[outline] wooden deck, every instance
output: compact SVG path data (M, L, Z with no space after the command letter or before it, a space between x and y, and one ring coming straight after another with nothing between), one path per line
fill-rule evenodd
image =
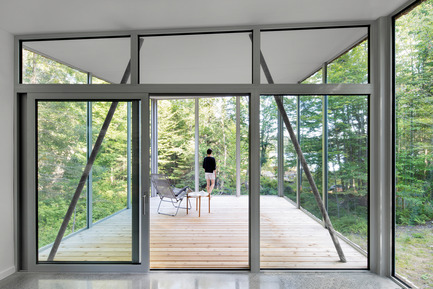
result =
M188 215L181 209L176 217L156 214L156 209L160 198L151 198L151 209L150 264L151 268L206 268L248 268L248 199L245 195L239 198L231 196L213 196L211 202L211 214L208 213L207 197L202 200L202 213L200 219L193 200L193 209ZM343 241L340 241L348 263L341 263L327 230L284 199L271 196L261 196L261 268L352 268L367 268L367 258ZM131 261L131 238L130 211L125 211L105 221L62 242L55 260L68 261ZM50 250L40 251L40 260L45 260ZM167 212L174 211L166 203Z

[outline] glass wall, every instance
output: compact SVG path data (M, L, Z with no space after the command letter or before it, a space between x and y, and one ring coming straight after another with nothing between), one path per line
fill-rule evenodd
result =
M329 63L329 69L333 78L338 81L329 81L329 83L366 83L368 80L368 46L365 40L368 36L368 27L358 27L356 28L314 29L265 31L261 32L261 51L266 62L266 66L262 62L262 72L261 83L300 83L322 67L325 62ZM352 63L350 67L346 64L348 62ZM340 54L347 51L344 56ZM358 47L352 50L351 47ZM359 46L360 42L364 43Z
M284 122L280 121L283 127L283 150L284 154L283 158L284 162L284 174L283 183L284 195L290 199L294 202L298 201L297 200L297 186L298 182L297 177L297 155ZM288 116L291 121L291 123L299 142L300 140L297 129L299 125L298 124L298 115L297 111L300 100L300 96L284 96L283 101L284 107Z
M195 108L195 99L175 99L173 100L158 100L158 173L168 175L173 186L180 187L188 186L194 188L195 142L195 116L194 112Z
M37 193L38 261L87 262L132 261L132 221L130 175L127 169L131 164L131 136L128 132L130 114L127 108L132 103L123 101L118 103L95 160L89 172L86 168L91 159L91 150L97 150L96 141L100 134L101 128L113 103L97 101L88 102L82 101L38 101L37 106ZM81 180L83 177L87 180L84 187L80 189ZM52 249L59 245L58 250Z
M130 58L130 38L124 38L100 38L57 40L31 41L22 42L22 83L27 84L84 84L88 83L88 75L92 76L92 84L124 83L122 84L130 83L129 77L130 72L128 65Z
M300 103L300 131L301 147L310 170L319 192L322 192L322 159L323 155L322 146L323 121L322 110L322 96L301 96ZM314 197L313 192L304 171L302 171L302 175L300 180L301 186L300 203L302 207L318 218L322 220L322 215Z
M257 164L249 164L250 141L249 98L244 96L222 95L221 91L232 88L243 93L265 92L269 85L252 85L252 30L225 32L139 35L136 40L125 37L22 41L22 84L130 84L131 73L138 73L133 79L143 85L114 85L109 90L135 92L143 90L143 97L150 97L152 117L151 131L158 134L152 136L152 171L168 176L171 187L180 188L188 187L191 191L206 191L206 182L201 165L207 149L211 148L217 161L217 173L215 187L210 198L183 200L182 205L171 201L163 203L153 187L150 199L150 213L143 218L150 217L150 268L198 268L249 268L249 222L251 217L249 205L258 200L249 200L250 182L250 168L254 172ZM349 262L344 264L339 260L328 233L323 226L322 218L310 185L301 167L285 125L277 108L274 95L264 94L260 96L260 163L261 268L367 268L366 258L368 222L368 158L367 153L368 95L280 95L285 109L335 228L342 234L341 242ZM101 262L132 262L133 231L130 213L130 126L130 101L121 101L91 172L72 214L55 261ZM60 101L39 101L37 118L38 196L38 262L52 262L48 257L71 199L111 103L104 101L71 101L65 93ZM368 67L368 26L340 28L263 29L260 33L262 83L289 84L364 84L369 82ZM40 86L36 90L60 91L69 93L78 87ZM79 91L106 93L107 88L82 86ZM349 88L370 92L371 86L342 86L345 94ZM306 92L320 93L311 85L300 85ZM131 58L130 41L139 43L131 50L138 53ZM99 242L109 243L111 247L90 246ZM84 244L82 251L69 249L78 244ZM176 217L163 215L172 212L178 209ZM19 85L20 92L27 88L35 86ZM162 96L163 89L169 89L169 95Z
M433 214L433 176L432 172L433 156L433 150L432 87L433 72L432 68L433 56L432 44L433 1L419 1L419 5L411 7L395 18L395 181L395 274L402 279L421 288L433 288L433 232L432 228Z
M172 35L160 36L147 36L140 39L141 46L140 51L140 83L252 83L251 73L252 69L252 46L251 33L212 33L210 34Z
M328 204L328 214L335 229L343 235L340 241L348 261L345 268L367 268L368 220L368 96L323 96L276 96L282 98L288 116L299 143L322 200ZM336 268L340 266L338 256L327 231L323 226L321 213L310 185L303 171L302 175L296 175L297 158L292 142L287 137L287 128L283 124L279 129L278 122L278 110L273 96L261 96L260 148L261 152L261 268ZM284 169L279 177L278 146L284 143ZM325 99L328 103L327 122L323 124L322 106ZM297 209L297 191L299 190L301 208L314 216L314 219ZM323 171L327 169L327 190L322 189ZM279 193L278 178L284 182L284 194ZM324 153L324 125L326 129L327 141L327 153ZM278 139L279 132L286 134L284 141ZM323 168L323 158L327 159L327 167ZM314 264L306 261L316 256ZM286 175L293 175L293 179L288 181ZM292 202L285 200L282 196L287 196ZM295 110L298 101L299 111ZM288 195L287 186L291 190Z
M328 101L328 202L328 212L334 227L337 230L354 243L366 252L368 248L368 179L368 96L329 96Z
M216 194L225 195L236 195L237 191L236 176L237 172L236 163L236 143L237 131L236 124L237 113L239 114L239 124L240 172L240 192L243 196L248 194L248 149L249 145L248 130L249 126L248 115L248 98L243 96L237 97L205 98L199 99L199 147L200 175L199 188L205 190L206 186L204 171L201 166L202 159L206 156L206 152L208 148L212 148L214 156L218 156L218 162L216 186L214 190ZM239 98L239 111L237 112L236 106L237 98Z

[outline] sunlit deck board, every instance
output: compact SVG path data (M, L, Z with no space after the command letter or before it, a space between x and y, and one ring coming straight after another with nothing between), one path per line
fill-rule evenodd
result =
M211 214L208 213L208 198L202 198L202 204L201 217L198 217L194 198L191 202L193 208L187 216L184 210L175 217L154 214L158 204L158 199L152 200L151 231L151 247L150 264L151 268L248 268L248 201L246 197L239 198L228 196L215 197L211 201Z
M60 245L54 261L131 261L131 236L132 232L131 219L131 210L125 210L101 222L96 224L88 230L84 230L69 238L64 239ZM51 249L49 248L39 252L39 261L46 261Z
M174 217L156 214L159 198L151 198L151 221L150 252L151 268L248 268L248 198L244 196L238 198L231 196L214 196L211 201L211 211L209 215L207 198L202 199L202 214L200 218L195 210L195 200L192 200L193 208L187 216L183 209ZM341 263L327 230L284 199L270 196L261 196L261 268L367 268L367 258L340 239L348 263ZM64 241L59 249L58 260L71 261L91 260L96 261L127 261L131 259L131 239L130 212L126 211ZM41 258L45 258L49 251L40 252ZM173 211L169 204L165 204L167 211Z

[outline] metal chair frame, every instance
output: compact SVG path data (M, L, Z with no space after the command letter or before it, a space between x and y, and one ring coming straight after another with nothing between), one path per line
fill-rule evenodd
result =
M156 190L160 200L157 211L159 215L160 214L172 216L176 216L180 208L188 210L192 208L190 200L189 201L189 206L185 207L181 207L181 204L184 198L186 198L187 194L192 191L187 185L183 189L173 188L171 185L168 178L164 175L160 174L151 174L151 181L153 185ZM167 202L171 203L176 210L176 214L170 214L161 212L161 206L162 202ZM170 200L165 200L164 198L168 199Z

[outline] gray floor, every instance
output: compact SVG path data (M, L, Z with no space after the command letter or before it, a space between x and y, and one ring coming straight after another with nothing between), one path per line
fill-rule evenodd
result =
M212 289L256 289L260 288L267 289L300 288L350 288L359 289L370 288L374 289L383 288L401 288L395 283L389 279L366 272L357 273L349 272L319 272L261 273L257 274L251 273L240 273L174 272L154 272L146 274L119 274L61 273L16 273L0 281L0 288L9 289L121 289Z

